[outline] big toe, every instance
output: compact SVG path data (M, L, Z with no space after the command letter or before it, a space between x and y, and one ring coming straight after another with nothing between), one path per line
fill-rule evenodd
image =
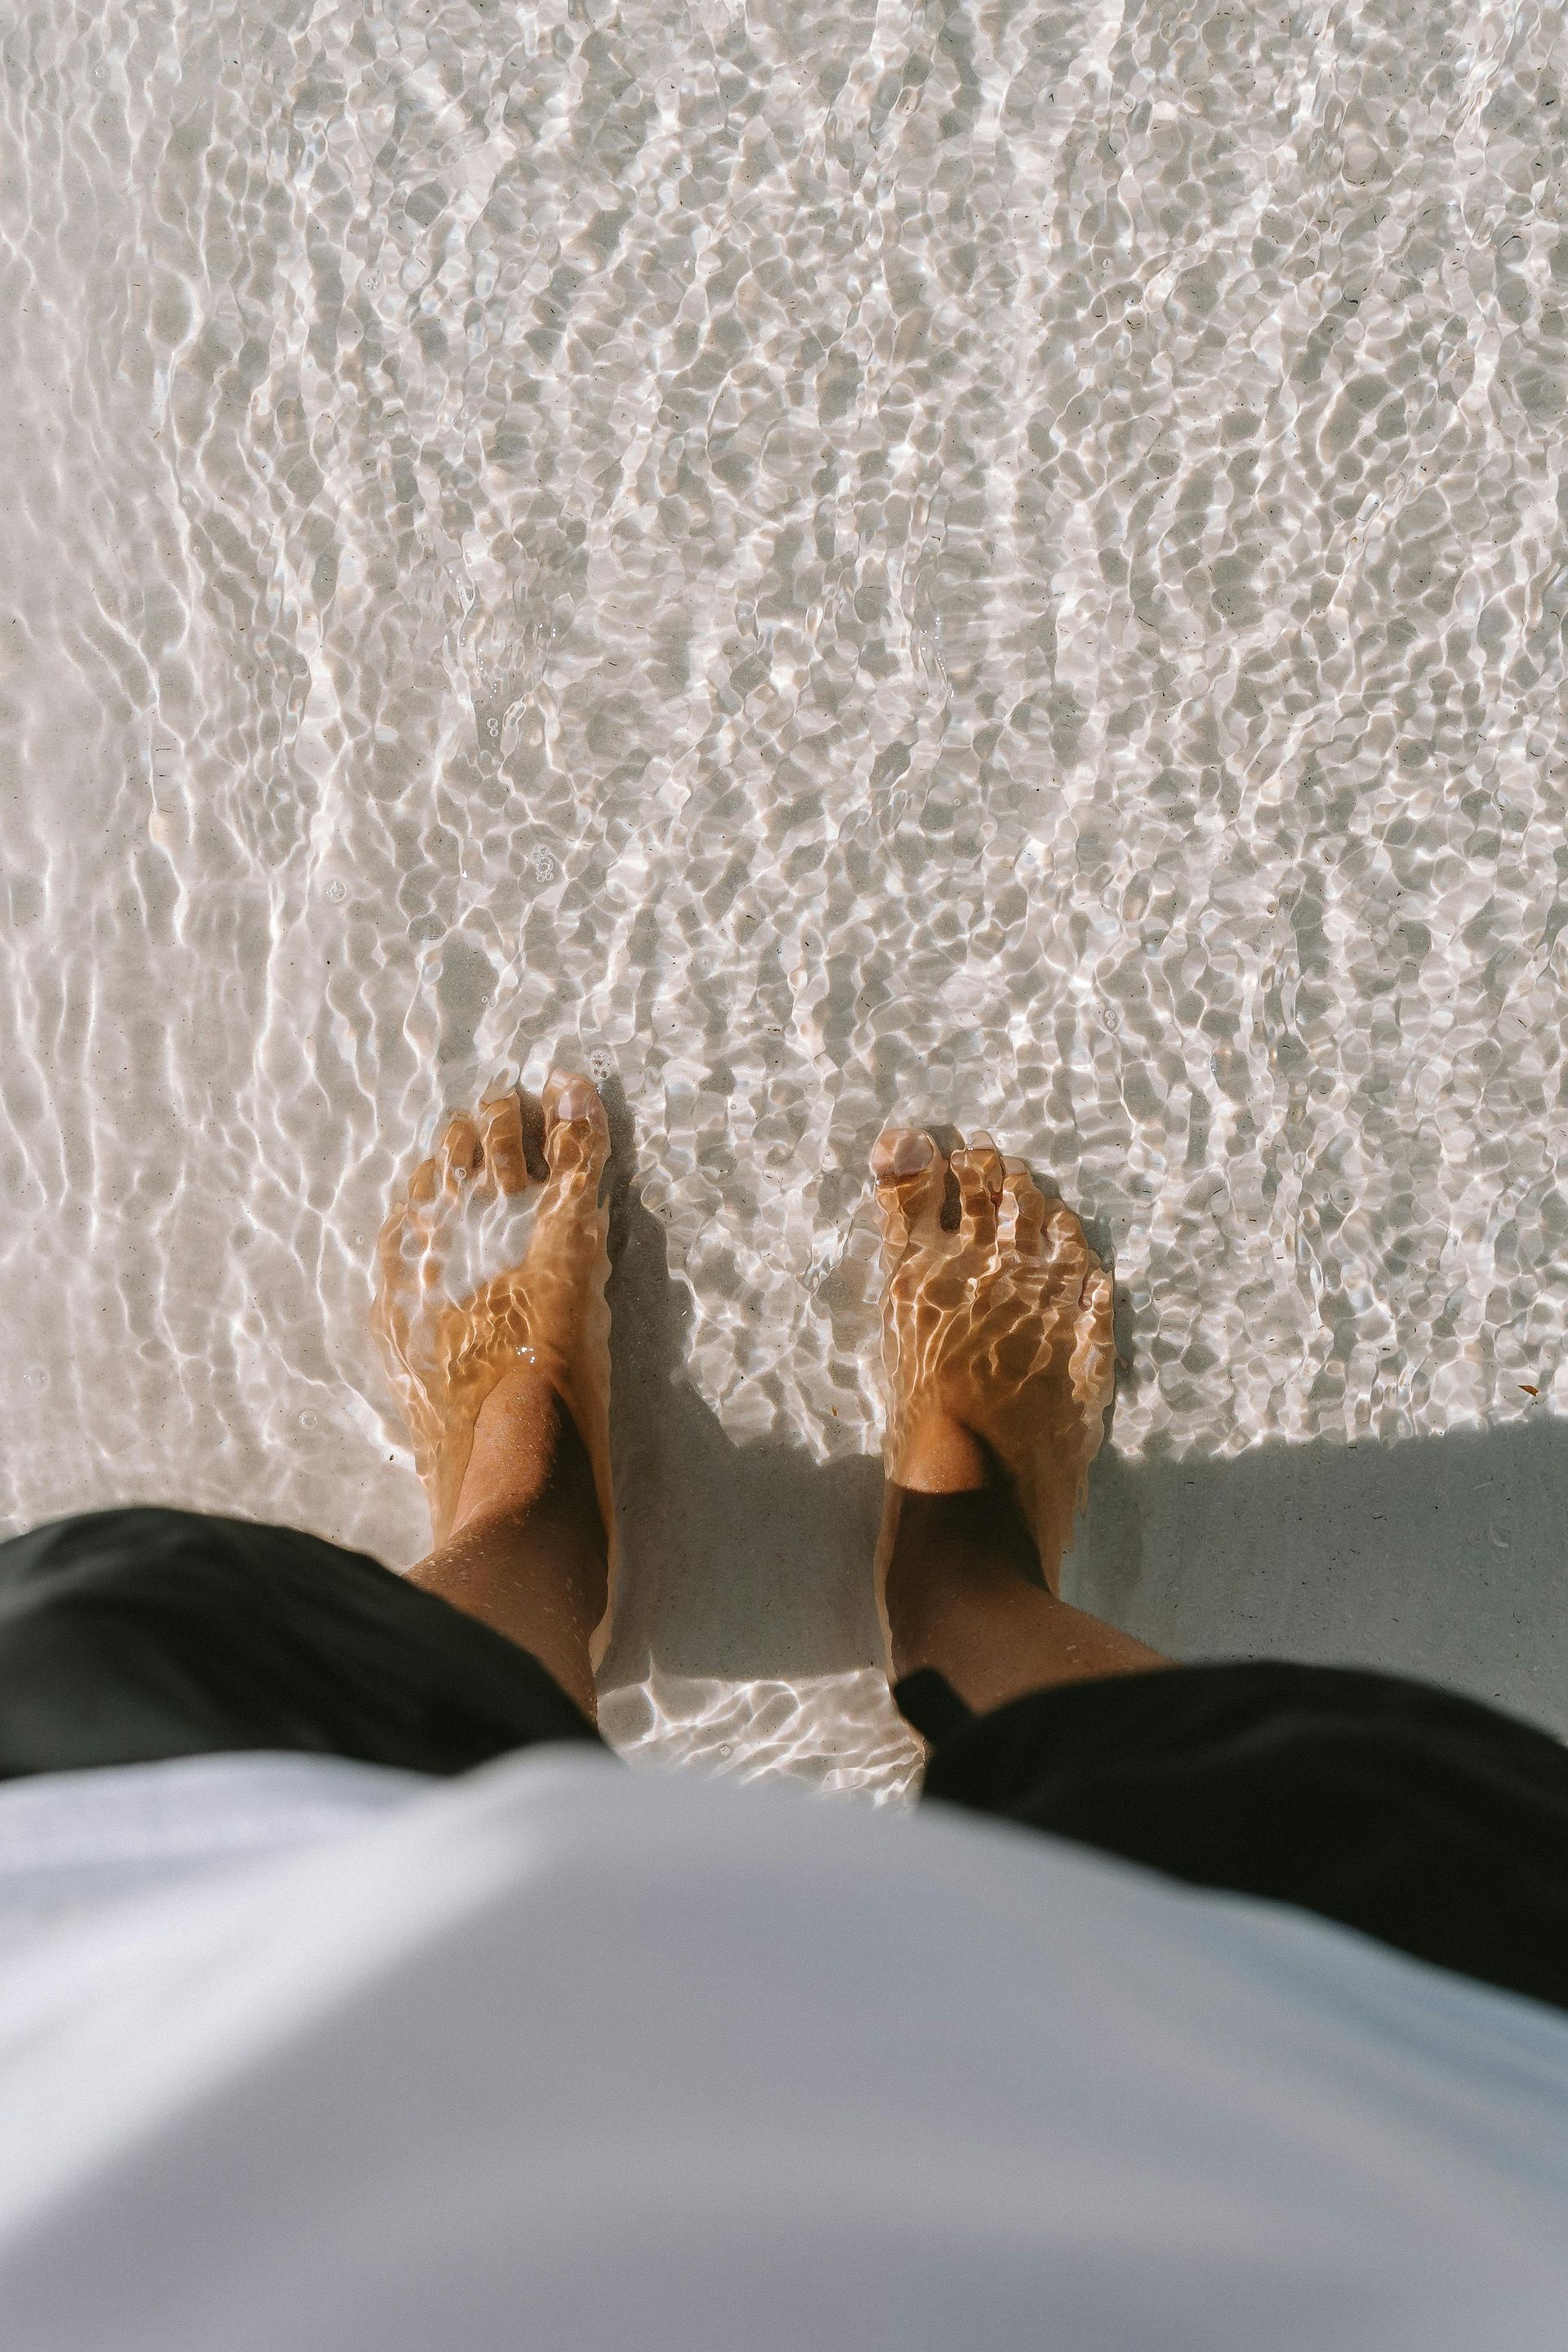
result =
M929 1136L912 1129L896 1128L885 1131L872 1150L871 1165L889 1246L902 1248L912 1238L928 1238L939 1231L947 1175L945 1159Z
M607 1117L601 1098L591 1079L578 1074L552 1072L542 1096L545 1122L544 1152L552 1178L598 1178L608 1156L610 1144Z

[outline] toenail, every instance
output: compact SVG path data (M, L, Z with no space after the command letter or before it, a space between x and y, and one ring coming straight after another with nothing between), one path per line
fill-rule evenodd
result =
M889 1164L893 1174L900 1176L911 1175L929 1165L933 1153L933 1146L929 1137L910 1130L900 1135L892 1149Z
M557 1103L557 1116L567 1120L576 1120L592 1118L599 1099L591 1082L585 1078L577 1077L570 1080L561 1092Z

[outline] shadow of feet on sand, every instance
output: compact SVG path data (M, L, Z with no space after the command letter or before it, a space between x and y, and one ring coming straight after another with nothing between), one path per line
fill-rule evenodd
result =
M1568 1735L1568 1590L1563 1529L1568 1516L1568 1423L1546 1419L1398 1442L1267 1444L1233 1459L1127 1462L1108 1450L1091 1473L1089 1509L1063 1582L1066 1596L1180 1657L1265 1656L1379 1666L1466 1690Z
M619 1194L612 1212L612 1439L622 1551L621 1591L614 1644L602 1678L607 1685L645 1677L652 1663L667 1673L740 1680L848 1672L873 1664L879 1652L870 1574L881 1501L881 1464L867 1456L821 1465L805 1448L780 1443L737 1444L690 1384L686 1370L687 1292L668 1273L664 1229L634 1192Z
M1235 1458L1127 1461L1108 1445L1090 1472L1089 1507L1062 1580L1064 1595L1179 1658L1273 1656L1380 1666L1467 1690L1568 1735L1568 1584L1560 1530L1568 1516L1568 1424L1542 1417L1530 1423L1400 1442L1267 1444ZM632 1187L620 1186L612 1212L613 1437L623 1550L622 1605L604 1679L606 1689L659 1674L736 1681L844 1675L879 1662L870 1570L880 1506L881 1465L869 1457L820 1465L803 1448L779 1443L736 1444L686 1374L687 1293L668 1274L664 1230ZM634 1165L629 1113L606 1088L619 1168Z

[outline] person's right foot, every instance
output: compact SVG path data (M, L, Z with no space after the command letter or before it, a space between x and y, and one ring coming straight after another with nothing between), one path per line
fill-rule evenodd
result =
M1003 1482L1038 1550L1041 1570L1053 1594L1091 1460L1099 1449L1114 1377L1112 1285L1067 1204L1042 1197L1020 1160L1003 1158L985 1136L952 1156L962 1211L955 1232L941 1223L949 1163L928 1136L909 1129L885 1132L872 1153L887 1269L882 1340L889 1410L884 1457L889 1483L907 1491L931 1495L964 1493Z
M410 1431L437 1549L475 1518L506 1508L516 1463L533 1472L531 1451L511 1443L507 1418L539 1419L538 1405L558 1399L582 1444L592 1483L581 1499L585 1545L608 1549L610 1587L593 1645L597 1654L607 1638L614 1579L614 1507L609 1459L606 1211L599 1197L610 1139L603 1104L588 1078L555 1073L542 1101L546 1181L536 1189L525 1156L518 1097L509 1093L481 1105L479 1121L460 1113L450 1120L436 1157L422 1163L381 1231L374 1327ZM479 1280L458 1270L465 1254L483 1245L489 1227L489 1253L503 1262ZM507 1221L514 1206L530 1213L525 1246L519 1250Z

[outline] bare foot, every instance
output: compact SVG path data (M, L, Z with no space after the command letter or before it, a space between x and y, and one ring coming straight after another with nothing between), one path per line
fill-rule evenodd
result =
M950 1496L1003 1484L1037 1549L1047 1587L1053 1595L1113 1387L1112 1286L1069 1208L1039 1194L1021 1160L1002 1158L988 1137L977 1136L952 1158L962 1209L956 1232L942 1225L948 1163L927 1135L894 1129L879 1139L872 1163L883 1223L886 1269L883 1351L888 1387L887 1475L893 1486L918 1494Z
M449 1121L436 1157L422 1163L381 1232L374 1328L408 1424L438 1551L461 1531L533 1497L508 1494L518 1454L508 1431L541 1395L563 1406L586 1454L609 1564L605 1606L591 1645L595 1663L606 1642L614 1596L614 1515L609 1452L609 1312L605 1302L607 1213L598 1197L610 1142L603 1105L588 1078L555 1073L543 1090L544 1153L549 1173L542 1187L532 1181L525 1152L518 1097L509 1094L481 1104L477 1120L461 1112Z

